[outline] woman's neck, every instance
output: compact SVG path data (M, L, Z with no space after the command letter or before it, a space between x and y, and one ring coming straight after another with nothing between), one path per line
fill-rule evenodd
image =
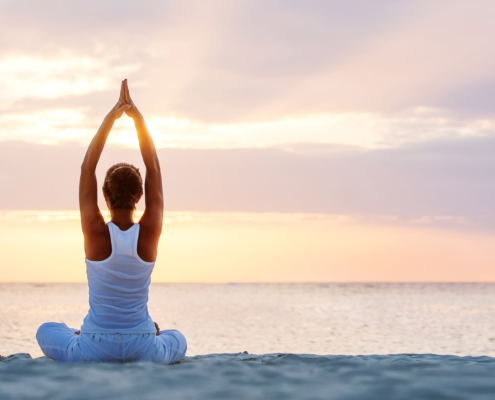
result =
M123 231L127 230L133 226L134 224L133 218L133 214L134 210L122 209L110 209L111 218L111 222L115 224L119 229Z

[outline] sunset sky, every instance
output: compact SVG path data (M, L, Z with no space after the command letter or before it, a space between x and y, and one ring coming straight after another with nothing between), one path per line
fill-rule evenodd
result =
M130 4L114 1L0 1L0 281L34 281L83 282L85 278L83 243L78 214L78 173L86 148L104 116L117 101L121 79L128 78L132 97L144 115L159 151L164 181L166 215L154 282L495 281L495 53L490 51L494 30L495 2L472 0L401 1L381 0L304 0L141 1ZM118 161L132 162L143 170L132 120L124 116L115 125L98 169L99 184L107 168Z

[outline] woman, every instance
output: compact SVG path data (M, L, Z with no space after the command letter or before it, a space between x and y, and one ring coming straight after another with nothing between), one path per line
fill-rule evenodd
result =
M184 336L176 330L161 331L149 316L147 307L150 279L157 255L158 242L161 234L163 217L163 197L160 167L153 141L148 131L143 117L130 98L127 80L123 80L119 101L105 118L89 147L81 168L79 199L86 258L90 309L79 332L59 323L45 323L39 329L36 336L43 353L49 358L62 362L114 362L147 360L165 364L180 361L185 355L187 345ZM144 163L146 167L145 192L145 211L138 224L133 223L133 214L137 203L143 194L142 179L138 169L132 165L124 163L115 164L107 172L103 188L103 194L111 215L111 221L106 225L97 203L97 183L95 171L109 133L116 119L120 118L124 112L134 120Z

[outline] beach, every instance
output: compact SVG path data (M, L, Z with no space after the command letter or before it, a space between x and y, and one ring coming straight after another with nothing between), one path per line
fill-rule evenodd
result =
M492 399L495 391L495 359L488 357L464 357L415 354L354 356L332 355L327 356L284 354L251 355L244 353L231 354L217 354L189 357L177 364L166 366L148 363L106 364L60 364L44 358L32 360L26 355L18 355L0 363L0 398L5 400L18 399L160 399L330 399L340 400L429 399L468 399L473 400Z

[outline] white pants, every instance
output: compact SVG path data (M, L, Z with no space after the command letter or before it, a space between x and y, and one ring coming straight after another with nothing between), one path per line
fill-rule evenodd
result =
M56 361L63 362L116 362L139 361L151 361L163 364L169 364L182 360L186 354L187 344L185 337L178 330L161 330L159 336L155 334L85 334L75 335L76 329L69 328L65 323L45 323L38 329L36 337L41 349L46 356Z

